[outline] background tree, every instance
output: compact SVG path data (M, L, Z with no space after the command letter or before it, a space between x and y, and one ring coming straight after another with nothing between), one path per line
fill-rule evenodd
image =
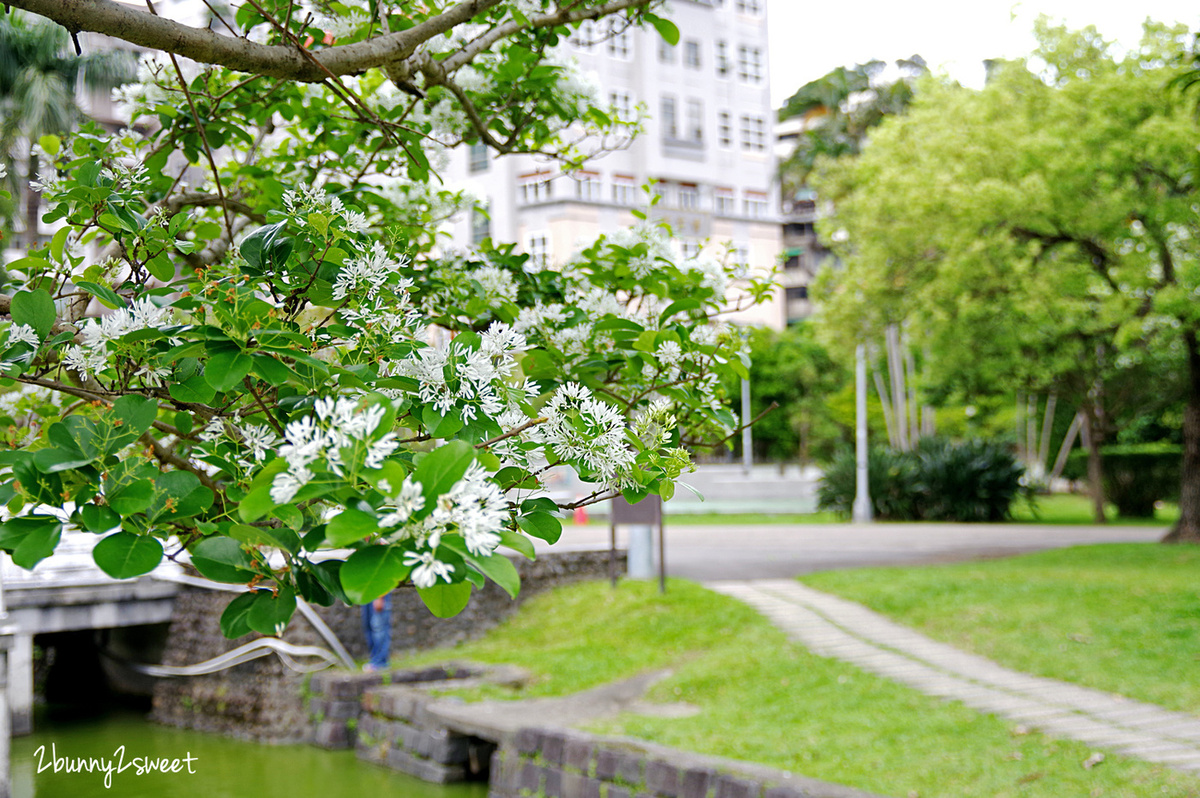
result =
M799 119L804 124L792 152L780 167L785 184L793 189L805 184L820 157L837 158L856 155L860 152L870 130L888 116L902 113L912 100L916 79L928 73L927 64L918 54L895 62L899 77L889 81L883 79L887 64L879 59L848 67L839 67L827 74L802 86L786 100L779 112L779 120Z
M766 328L752 329L749 342L751 397L751 417L756 417L773 403L779 406L754 424L754 438L757 457L785 461L798 459L802 466L815 461L828 462L840 445L850 440L851 430L839 423L832 411L829 400L847 385L848 374L816 339L811 325L801 323L779 331ZM734 384L726 387L729 395L735 397L734 409L740 413L740 393Z
M1200 285L1193 172L1196 123L1190 111L1166 87L1184 30L1149 24L1140 50L1117 59L1094 30L1072 31L1043 22L1038 24L1040 73L1032 73L1025 62L994 63L989 84L978 92L947 83L927 83L907 114L884 123L856 161L831 167L817 188L835 200L837 217L826 228L846 230L845 273L828 277L823 322L841 332L906 320L927 335L938 368L961 379L1002 376L1016 384L1049 384L1087 410L1097 445L1107 424L1106 386L1136 366L1153 363L1162 376L1175 364L1189 376L1180 521L1171 538L1200 540L1200 360L1195 303L1185 299Z
M42 135L64 133L74 128L84 116L77 103L77 92L81 86L88 90L104 90L135 80L137 59L129 52L117 50L78 56L73 50L68 32L60 26L17 11L0 16L0 152L14 187L19 182L25 205L24 225L30 245L38 233L39 193L29 185L39 177L39 157L33 146ZM22 146L25 157L23 168L17 167L18 145Z

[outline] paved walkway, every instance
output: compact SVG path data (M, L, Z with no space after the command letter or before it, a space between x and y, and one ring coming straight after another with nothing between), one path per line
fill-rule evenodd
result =
M928 694L964 703L978 710L1014 720L1054 736L1068 738L1181 770L1200 772L1200 717L1168 710L1112 694L1010 670L991 661L935 641L855 603L807 587L794 580L715 581L706 587L741 600L758 610L792 637L818 655L840 659Z

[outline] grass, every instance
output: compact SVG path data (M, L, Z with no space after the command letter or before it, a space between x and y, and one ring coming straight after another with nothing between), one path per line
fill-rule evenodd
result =
M699 752L753 761L890 795L955 798L1058 798L1062 796L1200 796L1200 778L1112 755L1102 766L1087 771L1080 765L1092 751L1086 746L1017 731L1009 723L956 704L944 703L844 664L809 654L744 605L686 582L672 581L664 597L649 583L626 582L615 592L600 582L575 585L531 599L516 616L480 640L452 649L423 654L412 663L452 657L521 665L540 675L539 681L513 697L561 695L647 670L671 666L675 673L652 689L652 701L685 701L702 709L695 717L674 719L628 715L598 725L597 730L636 736Z
M1033 507L1024 502L1014 503L1012 523L1063 524L1089 525L1094 523L1091 499L1085 495L1067 494L1055 494L1046 496L1038 496ZM1157 511L1153 519L1117 517L1115 506L1110 504L1107 508L1107 517L1110 522L1123 525L1167 526L1175 522L1178 518L1179 513L1177 505L1165 502Z
M1113 692L1200 715L1200 680L1195 679L1200 657L1200 547L1153 544L1110 544L1056 550L999 560L917 568L875 568L813 574L801 578L806 584L850 598L941 640L975 652L1013 668Z

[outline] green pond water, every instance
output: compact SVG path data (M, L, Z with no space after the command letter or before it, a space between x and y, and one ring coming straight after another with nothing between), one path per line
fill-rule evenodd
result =
M481 783L450 786L432 785L356 759L353 751L328 751L305 745L270 746L152 724L142 714L128 710L113 710L101 715L71 718L42 713L36 718L34 735L13 739L11 755L12 798L275 798L484 798L487 786ZM65 773L65 764L93 758L112 765L111 786L106 787L104 771ZM176 773L148 772L138 775L139 759L178 760ZM59 760L59 772L55 772L54 753Z

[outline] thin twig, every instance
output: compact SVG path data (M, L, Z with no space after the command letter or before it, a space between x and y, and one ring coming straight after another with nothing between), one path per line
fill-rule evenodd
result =
M477 449L483 448L503 440L517 435L529 428L547 422L549 418L543 417L532 419L518 427L506 433L475 445Z
M734 437L740 432L756 423L769 413L778 408L779 406L777 402L773 402L765 409L749 422L736 428L726 437L714 443L695 443L691 445L695 446L709 448L714 448L724 443Z

